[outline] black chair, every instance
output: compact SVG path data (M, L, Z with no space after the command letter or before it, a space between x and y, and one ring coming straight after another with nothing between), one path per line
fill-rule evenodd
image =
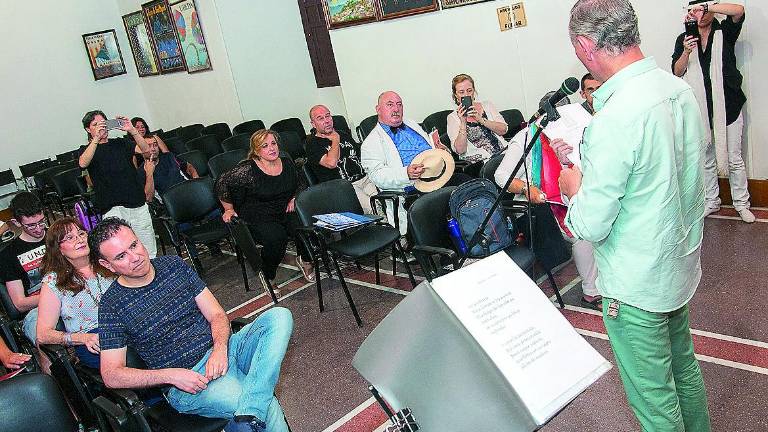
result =
M240 149L250 150L250 140L251 134L241 133L240 134L236 134L231 137L224 140L221 144L222 148L224 152Z
M175 153L173 154L178 155L187 151L186 144L185 146L184 141L177 137L173 136L172 137L164 138L163 140L170 152Z
M306 163L302 165L302 171L309 186L315 185L319 183L317 178L315 174L312 170L307 163Z
M74 432L78 431L79 427L78 423L71 412L61 391L54 380L49 376L39 373L22 374L0 383L0 404L3 408L3 419L0 423L0 432L28 432L51 431Z
M11 351L29 354L33 356L33 360L27 363L27 369L32 371L38 369L34 356L35 350L34 344L26 338L22 330L22 321L25 315L17 309L12 301L4 283L0 282L0 313L0 336L5 341L7 346Z
M233 135L242 134L246 134L250 137L253 133L259 130L266 129L265 125L263 121L258 119L256 120L252 120L246 121L237 125L233 129Z
M372 115L362 120L359 124L356 129L358 137L361 143L365 139L375 127L378 121L378 115Z
M247 156L248 151L243 149L238 149L214 155L208 162L209 172L214 180L219 178L222 174L235 166Z
M43 159L25 164L19 166L20 173L23 178L28 178L32 177L40 171L51 166L52 166L56 163L49 159Z
M184 126L177 132L177 136L182 139L185 143L189 141L202 135L202 129L205 127L201 124L191 124L193 125Z
M338 179L320 183L299 193L295 201L296 211L303 225L297 232L311 254L315 271L318 296L321 313L324 309L322 295L319 264L322 260L329 275L332 275L328 261L329 256L333 263L343 290L358 325L362 327L362 323L336 258L346 258L357 263L361 259L373 256L376 275L376 283L380 283L379 264L379 254L391 248L394 275L396 273L395 254L400 254L405 263L406 270L413 285L416 283L399 242L400 234L398 230L385 223L377 223L368 225L343 235L340 239L333 241L328 240L319 229L314 228L314 215L347 212L364 214L351 183L345 180Z
M65 215L75 213L71 211L71 207L74 203L83 198L82 193L82 185L79 180L83 177L83 169L76 167L60 172L52 177L53 186L56 193L56 202L61 213Z
M502 195L500 207L504 213L516 219L516 227L518 231L523 233L529 248L543 268L560 306L564 309L564 303L562 299L556 282L551 272L554 267L570 259L570 250L563 239L556 222L548 207L544 208L535 208L527 201L522 202L514 200L514 194L507 191L501 191L501 187L494 181L495 173L503 158L504 153L492 156L484 165L480 173L481 177L489 180L496 185Z
M461 256L451 241L445 221L450 214L449 205L450 194L456 187L446 187L424 195L418 198L409 209L408 215L410 231L414 244L412 251L424 271L426 279L431 280L457 268ZM518 266L529 274L532 270L535 259L533 253L525 247L514 244L504 250Z
M271 130L278 132L292 131L297 133L302 141L306 134L306 130L302 122L299 118L287 118L274 123L270 127Z
M179 159L185 161L193 166L197 172L200 177L207 176L209 172L207 163L209 158L201 151L195 150L193 151L189 151L178 155Z
M209 159L223 151L215 135L203 135L186 142L187 151L192 151L197 150L203 152L206 156Z
M169 138L179 138L178 134L182 127L176 127L176 128L166 131L159 135L164 141Z
M220 143L226 139L232 136L232 132L229 127L227 123L215 123L205 127L201 131L201 135L215 135Z
M433 128L437 129L440 135L447 134L447 118L450 113L454 111L451 110L443 110L431 114L424 119L422 123L424 130L429 134Z
M231 237L234 239L235 245L239 251L239 255L243 257L248 263L253 271L259 275L259 280L267 285L264 289L267 289L274 303L277 304L278 300L274 288L269 281L263 274L263 261L261 255L261 250L263 246L258 244L253 237L247 223L241 219L234 217L228 225ZM242 266L243 276L246 291L250 291L247 274L244 266Z
M303 143L302 136L293 131L285 131L279 132L280 138L280 149L288 153L294 161L298 159L307 157Z
M79 154L79 149L75 149L77 150L72 150L67 152L61 153L56 155L56 162L59 163L70 161L77 159Z
M212 212L220 207L214 192L213 180L207 177L188 180L172 186L162 194L162 199L168 218L164 220L175 248L181 257L181 247L186 248L196 271L200 274L204 274L204 270L198 257L192 257L189 253L188 245L212 245L226 239L232 245L228 229L220 217L209 218ZM182 230L178 229L180 224L192 225L192 227ZM244 267L241 257L236 253L243 269Z
M16 180L12 170L8 168L7 170L0 172L0 188L9 185L13 185L15 189L14 191L3 193L0 198L12 195L18 192L18 187L16 184Z
M35 187L34 191L37 195L43 205L46 218L50 223L50 218L54 218L53 206L57 204L57 197L53 182L53 176L74 167L71 164L64 164L51 166L40 171L33 176Z
M342 131L351 136L352 136L351 129L345 117L340 115L332 115L334 129L338 131Z
M522 129L525 120L522 114L519 110L515 109L509 109L498 112L501 114L508 126L508 131L503 137L508 140L512 138L517 133Z

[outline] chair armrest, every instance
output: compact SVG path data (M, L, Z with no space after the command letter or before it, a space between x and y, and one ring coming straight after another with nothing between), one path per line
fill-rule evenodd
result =
M458 264L458 254L454 251L450 249L440 247L426 246L420 245L416 245L411 249L414 254L422 253L432 255L440 255L445 257L449 259L454 264Z
M386 215L386 202L391 200L393 211L393 226L399 230L399 212L398 210L400 199L405 196L405 192L393 191L382 191L370 198L370 204L374 214L378 214L376 203L379 202Z
M426 278L431 281L435 277L441 276L446 273L444 262L443 258L447 259L454 270L459 269L459 262L458 255L455 251L446 248L418 245L413 247L412 252L417 259L424 272Z
M103 396L97 396L92 402L95 407L106 416L110 423L115 429L119 430L128 423L129 419L127 414L124 409Z
M71 357L69 352L65 346L57 344L39 344L39 347L42 352L48 356L51 361L60 360L67 360Z

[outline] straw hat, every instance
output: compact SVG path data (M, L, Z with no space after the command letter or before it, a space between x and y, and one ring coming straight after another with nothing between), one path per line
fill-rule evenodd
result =
M424 170L420 178L414 180L414 187L421 192L430 192L438 189L445 185L454 173L455 163L451 154L445 150L439 149L430 149L419 154L413 159L412 164L423 164Z

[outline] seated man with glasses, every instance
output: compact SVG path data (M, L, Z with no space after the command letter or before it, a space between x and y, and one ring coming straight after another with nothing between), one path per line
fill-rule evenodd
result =
M35 194L31 192L21 191L11 201L10 206L13 216L12 223L21 228L21 234L10 242L0 253L0 281L5 284L12 302L19 311L26 314L22 327L25 335L34 343L36 335L37 309L42 276L39 267L46 250L44 239L46 232L46 221L43 211L43 206Z

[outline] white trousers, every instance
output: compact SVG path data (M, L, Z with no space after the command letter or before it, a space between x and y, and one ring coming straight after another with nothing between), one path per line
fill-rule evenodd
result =
M743 113L740 113L739 117L731 124L726 127L728 158L729 180L733 204L736 210L748 209L750 207L746 168L742 155ZM706 208L718 208L720 204L718 179L714 144L711 138L706 150L704 169L705 169L705 202Z
M112 207L103 217L118 217L128 222L131 226L138 239L142 242L149 254L150 258L155 258L157 254L157 250L155 234L149 209L147 204L136 208L128 208L120 206Z
M363 209L365 214L371 214L373 213L370 202L370 198L378 193L378 189L369 178L367 175L366 176L352 183L353 186L358 199Z
M572 244L572 252L574 263L582 280L582 291L585 296L596 296L600 295L596 286L596 282L598 271L594 255L594 251L592 243L588 241L565 236L563 237Z

